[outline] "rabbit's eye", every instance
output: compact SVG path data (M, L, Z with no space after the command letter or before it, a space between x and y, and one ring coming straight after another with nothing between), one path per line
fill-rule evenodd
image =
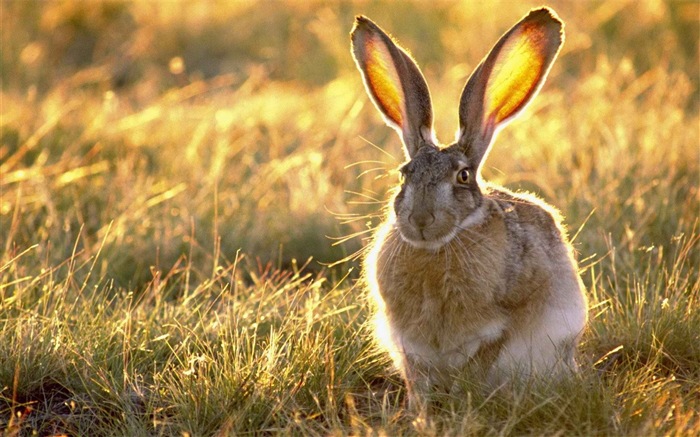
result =
M465 184L469 183L470 179L470 173L468 169L464 168L457 173L457 182L461 184Z

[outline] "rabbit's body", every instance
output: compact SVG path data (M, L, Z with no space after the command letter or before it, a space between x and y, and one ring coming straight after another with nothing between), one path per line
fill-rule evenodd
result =
M448 242L436 250L416 248L401 237L395 221L386 222L377 233L373 247L366 261L366 275L377 307L376 328L383 346L391 355L406 378L425 388L436 385L449 390L454 375L472 362L487 371L493 383L501 381L500 372L522 372L558 370L558 366L575 366L573 355L576 339L585 325L585 303L580 282L558 224L557 213L530 196L517 195L497 187L491 187L484 201L480 220L461 230Z
M562 23L551 10L544 8L533 11L503 36L470 77L461 95L459 111L459 130L455 144L440 146L434 136L431 98L423 76L414 61L375 24L365 17L357 17L352 34L353 53L369 94L389 126L397 130L404 145L408 161L399 168L403 179L393 201L387 221L380 227L364 264L365 276L377 306L377 335L408 383L410 397L435 385L450 390L455 374L473 365L483 370L493 384L508 378L575 370L574 354L577 340L586 323L586 300L570 246L556 210L537 198L483 183L478 173L496 132L524 108L541 86L563 40Z

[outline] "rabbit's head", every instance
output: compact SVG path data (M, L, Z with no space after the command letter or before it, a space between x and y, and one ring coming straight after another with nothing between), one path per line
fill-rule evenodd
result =
M459 128L455 143L445 147L440 146L434 135L431 97L423 75L411 57L378 26L366 17L358 16L351 34L353 54L369 95L389 126L395 129L401 138L408 161L400 169L402 183L394 202L397 225L402 238L413 246L428 249L437 249L451 240L460 230L480 223L487 216L483 205L483 194L479 184L479 170L496 132L521 111L534 96L542 85L563 40L562 23L550 9L542 8L533 11L506 33L501 38L472 74L462 92L459 108Z

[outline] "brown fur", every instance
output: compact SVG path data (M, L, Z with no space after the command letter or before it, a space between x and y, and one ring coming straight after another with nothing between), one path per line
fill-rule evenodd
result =
M562 251L564 243L556 212L530 195L515 195L500 188L487 199L488 215L483 223L460 233L454 240L435 252L415 248L401 238L389 223L389 232L374 242L374 249L364 264L377 264L378 269L367 268L365 272L376 273L376 277L366 277L367 281L374 290L378 311L382 311L379 320L388 322L393 330L401 332L403 337L424 345L436 353L456 351L463 347L462 341L476 334L483 325L494 319L503 319L507 327L500 336L479 346L473 359L466 356L461 366L447 366L427 368L416 360L409 359L407 365L416 369L403 371L405 378L411 373L430 374L428 384L450 389L449 381L466 366L475 364L487 372L510 333L525 329L529 321L539 313L552 294L553 275L577 276L571 269L560 271L551 267L562 264L572 266L568 251ZM565 352L564 360L572 360L573 348ZM387 350L401 346L392 343L383 345Z
M401 135L409 161L400 168L404 181L393 199L391 214L379 230L364 262L365 278L376 306L376 335L389 354L407 382L410 401L434 387L450 390L456 375L474 367L481 370L494 385L518 376L558 374L577 369L574 359L575 346L586 321L586 298L558 211L531 195L512 193L502 188L485 184L476 176L496 131L523 108L540 88L563 40L562 24L551 10L544 8L533 11L503 36L468 81L460 100L460 132L456 142L448 147L439 147L432 131L432 109L427 85L414 61L368 18L359 17L352 32L353 52L371 98L386 120ZM529 58L541 61L541 69L534 75L521 75L522 50L529 50Z

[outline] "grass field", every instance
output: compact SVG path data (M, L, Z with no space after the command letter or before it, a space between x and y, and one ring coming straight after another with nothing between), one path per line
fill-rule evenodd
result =
M399 140L382 122L366 96L348 48L354 14L366 13L411 49L432 87L438 137L449 143L457 126L457 100L468 75L500 35L539 2L328 3L324 2L107 2L3 0L1 4L0 285L0 431L1 435L243 435L247 434L628 435L700 435L700 66L698 55L700 7L697 1L549 2L566 23L566 43L540 95L519 119L501 133L484 167L484 177L513 189L531 190L562 210L574 241L590 302L590 326L584 334L579 359L583 371L576 379L558 384L534 384L505 393L486 394L477 381L464 380L467 396L445 398L430 424L417 421L404 409L405 389L386 357L375 349L367 323L370 309L358 280L359 261L335 262L360 250L379 221L403 157Z

